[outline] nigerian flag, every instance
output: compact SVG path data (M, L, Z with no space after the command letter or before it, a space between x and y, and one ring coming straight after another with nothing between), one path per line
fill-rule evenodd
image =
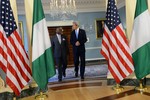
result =
M150 73L150 15L148 9L147 0L137 0L136 7L134 23L132 34L130 42L130 46L134 62L135 70L135 72L137 79L140 79L144 77Z
M48 79L53 76L55 75L54 62L53 60L50 40L47 27L42 5L41 0L34 0L33 16L33 24L32 29L33 27L32 38L32 74L34 79L38 85L41 90L45 89L48 83Z

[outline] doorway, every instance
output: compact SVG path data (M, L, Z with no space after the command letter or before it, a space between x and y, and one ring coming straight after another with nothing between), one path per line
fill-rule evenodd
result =
M72 29L72 26L61 26L63 29L63 33L66 37L68 42L69 51L69 55L67 61L68 59L68 65L66 66L71 67L72 67L74 63L73 60L73 54L72 45L70 43L70 37ZM56 33L56 28L59 26L55 27L48 27L48 29L50 37L54 36Z

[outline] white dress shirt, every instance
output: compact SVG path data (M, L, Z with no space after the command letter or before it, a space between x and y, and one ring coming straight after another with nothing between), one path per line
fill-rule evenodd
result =
M61 35L57 34L56 34L59 42L61 45Z
M78 27L75 31L76 37L78 39L79 32L79 28Z

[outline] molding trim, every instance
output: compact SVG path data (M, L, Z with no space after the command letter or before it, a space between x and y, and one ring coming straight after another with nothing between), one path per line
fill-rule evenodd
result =
M86 59L86 61L90 61L101 60L105 60L105 58L88 58L90 59Z
M90 50L101 49L103 47L90 47L86 48L86 50Z
M77 10L78 13L83 12L102 12L104 11L105 13L106 9L106 4L105 0L76 0L76 4ZM24 6L25 8L24 3L24 1L22 0L17 0L17 4L18 12L19 15L24 15L25 13ZM47 0L42 0L42 2L45 14L49 14L49 2L51 1ZM117 0L117 5L118 9L119 9L124 6L125 6L125 0Z
M68 20L66 21L47 21L46 24L47 22L47 27L51 27L62 26L72 26L72 24L73 20L69 20L71 21Z

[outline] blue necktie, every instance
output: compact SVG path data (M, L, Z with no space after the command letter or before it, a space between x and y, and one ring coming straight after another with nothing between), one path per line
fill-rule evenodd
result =
M78 38L78 34L77 30L75 30L76 36L77 40Z

